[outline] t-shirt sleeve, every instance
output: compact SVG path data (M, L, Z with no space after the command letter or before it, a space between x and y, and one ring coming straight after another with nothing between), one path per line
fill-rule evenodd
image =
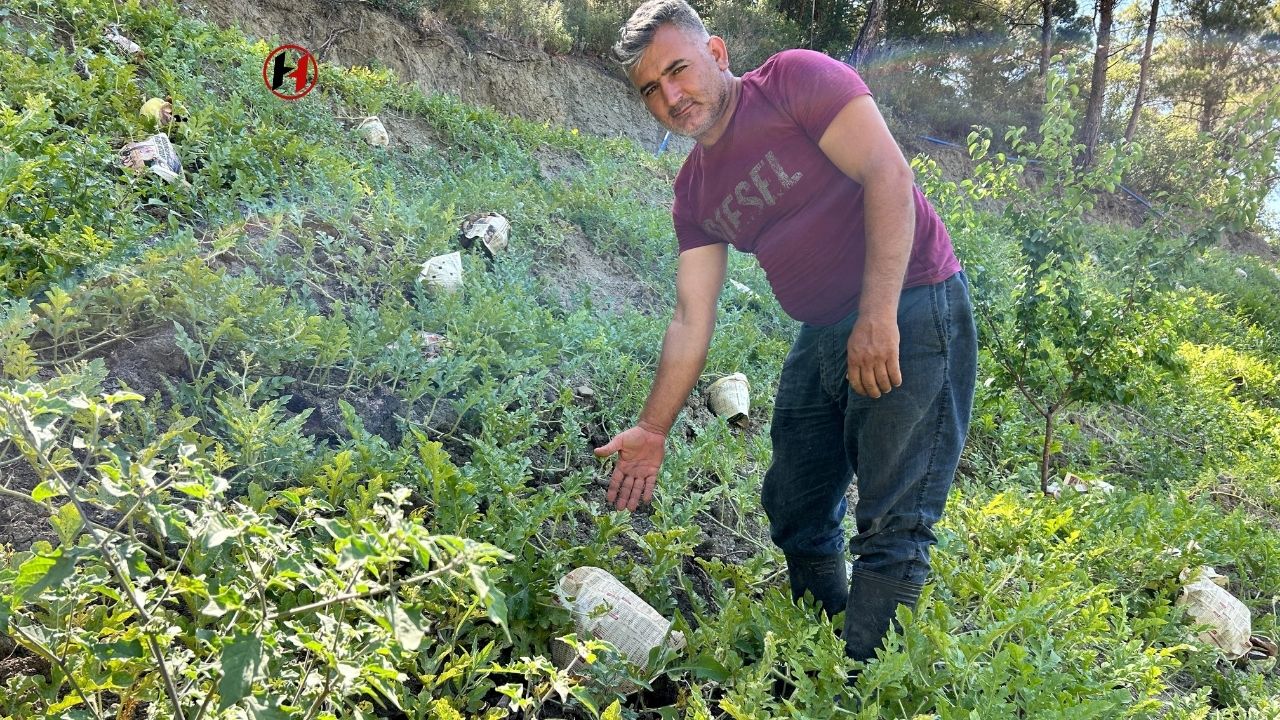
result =
M678 194L673 206L673 223L678 244L678 249L681 253L687 250L699 247L726 242L725 240L715 236L699 225L685 212Z
M808 50L798 49L783 52L774 57L774 65L766 80L766 90L815 143L819 141L835 116L854 98L871 94L866 84L852 67L825 54Z

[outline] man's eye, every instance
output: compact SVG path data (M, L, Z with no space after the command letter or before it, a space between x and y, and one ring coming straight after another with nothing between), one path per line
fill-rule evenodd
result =
M671 74L674 75L678 74L687 66L679 66L673 70Z
M648 86L642 90L642 96L647 97L651 95L655 90L654 86Z

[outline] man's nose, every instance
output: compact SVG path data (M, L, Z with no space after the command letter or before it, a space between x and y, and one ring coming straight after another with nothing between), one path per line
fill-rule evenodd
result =
M663 78L660 82L661 89L665 100L668 105L673 107L683 98L683 92L678 83L671 78Z

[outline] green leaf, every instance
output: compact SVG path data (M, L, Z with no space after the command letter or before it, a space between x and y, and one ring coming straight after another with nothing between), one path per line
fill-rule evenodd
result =
M293 715L281 709L277 698L272 698L265 702L256 698L249 698L245 704L246 708L249 712L249 717L255 720L289 720Z
M495 587L490 586L487 593L483 596L488 617L490 621L500 626L506 631L508 610L504 593Z
M325 530L335 539L343 539L351 536L351 532L348 526L340 520L327 518L316 518L316 523Z
M201 608L200 612L204 615L215 618L220 617L225 614L230 610L241 605L237 602L234 604L225 604L221 602L222 598L211 596L205 606Z
M233 525L228 519L220 515L212 515L210 520L203 544L206 549L213 549L218 547L230 538L238 536L242 533L243 528L237 525Z
M407 611L398 603L393 603L389 619L397 640L404 649L414 651L419 648L425 634L423 619L421 613L416 609Z
M122 391L104 395L104 399L109 405L124 402L137 402L145 400L144 396L134 392Z
M51 705L46 708L46 717L53 716L64 718L93 717L79 709L64 714L63 711L68 710L76 706L86 702L79 693L70 693L58 702Z
M685 665L668 668L667 673L691 672L694 676L700 679L721 683L725 682L729 676L729 671L710 654L704 653Z
M121 640L113 643L102 643L93 645L93 655L99 659L141 659L147 654L139 640Z
M255 510L261 512L267 503L268 498L264 489L257 482L250 482L247 488L247 493L250 506Z
M615 699L613 703L607 708L601 716L601 720L622 720L621 707L620 702Z
M223 675L219 685L219 711L226 709L248 695L251 690L253 681L262 660L262 641L257 635L241 635L229 645L223 647L221 658L221 664Z
M74 551L64 555L63 548L59 549L50 554L38 554L31 557L20 566L18 576L13 585L13 593L25 601L33 597L45 589L60 584L73 573L78 553Z
M75 537L83 526L82 518L73 503L66 503L59 508L49 519L63 545L73 545Z
M55 487L51 481L46 480L37 485L31 492L32 499L39 502L65 494L63 491Z
M174 489L196 499L205 499L209 496L208 488L204 485L198 482L175 482L172 486Z

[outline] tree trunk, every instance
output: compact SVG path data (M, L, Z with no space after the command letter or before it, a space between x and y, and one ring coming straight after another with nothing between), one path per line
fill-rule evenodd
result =
M1041 44L1040 60L1038 74L1042 81L1046 78L1052 54L1053 28L1052 0L1041 0L1042 7Z
M1110 40L1115 0L1098 0L1099 20L1097 45L1094 58L1090 92L1083 131L1084 149L1081 161L1082 168L1092 165L1100 134L1101 117L1106 95L1106 81L1110 50Z
M1050 404L1045 415L1045 431L1041 462L1041 489L1044 494L1048 495L1049 477L1049 463L1051 452L1054 428L1054 419L1059 408Z
M1225 91L1221 85L1210 85L1205 87L1201 95L1201 108L1198 121L1198 130L1203 133L1212 133L1216 127L1221 108L1225 101Z
M1157 24L1159 5L1159 0L1152 0L1144 48L1140 63L1140 75L1133 107L1124 135L1125 143L1131 142L1133 137L1144 100L1146 87L1149 75L1149 66Z
M867 17L862 26L857 37L852 55L852 65L859 70L869 61L878 38L880 29L883 24L884 14L884 0L871 0Z

